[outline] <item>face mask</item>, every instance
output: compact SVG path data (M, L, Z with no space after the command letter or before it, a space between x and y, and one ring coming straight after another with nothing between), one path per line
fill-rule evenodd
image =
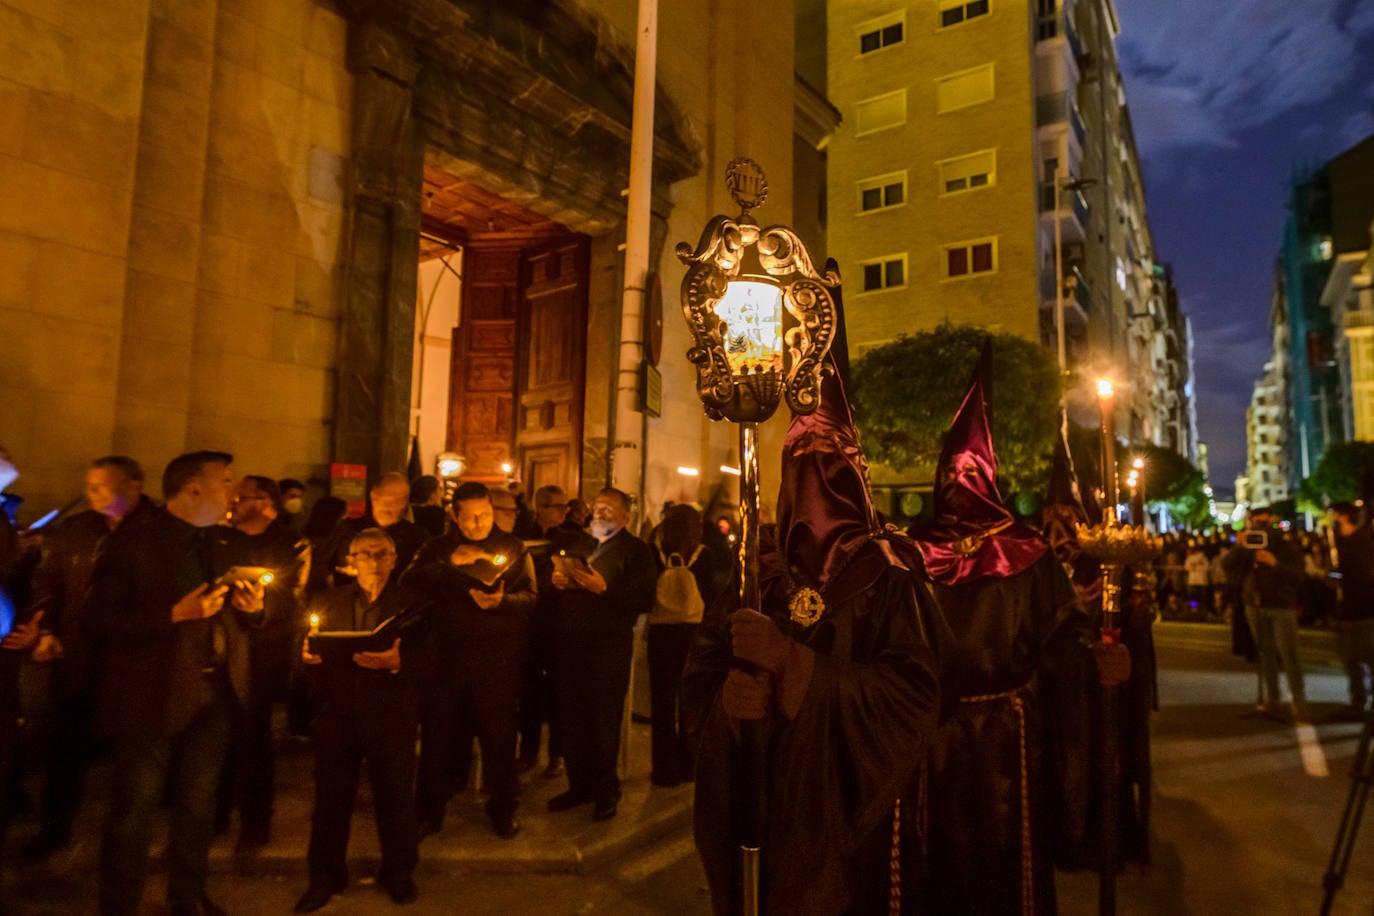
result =
M298 497L291 497L283 500L283 506L286 512L293 515L300 513L303 507L303 499Z
M593 537L600 541L608 539L619 531L619 526L612 521L604 519L596 518L591 521L589 531Z

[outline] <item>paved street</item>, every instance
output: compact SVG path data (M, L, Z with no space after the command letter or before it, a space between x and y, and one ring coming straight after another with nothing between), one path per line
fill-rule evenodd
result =
M1148 869L1132 865L1118 882L1121 913L1306 915L1316 912L1338 817L1349 789L1349 768L1360 730L1358 724L1319 724L1298 729L1253 716L1255 680L1251 668L1229 655L1225 630L1207 625L1162 624L1158 629L1161 661L1161 710L1155 718L1154 861ZM695 914L707 911L703 883L687 830L687 788L651 794L644 769L648 729L637 724L631 734L631 774L621 816L609 825L591 824L585 810L548 816L542 803L558 786L533 779L527 784L523 835L506 844L486 833L476 798L461 798L445 834L425 841L417 879L422 895L412 914ZM216 847L211 893L234 913L286 913L304 888L303 833L308 813L308 756L296 752L283 763L278 838L252 866L235 861L228 841ZM5 873L2 899L14 914L53 914L89 911L93 889L95 811L78 846L48 866ZM366 799L354 823L354 849L360 856L353 885L322 913L395 912L385 896L365 882L376 846ZM1344 686L1328 634L1305 634L1308 689L1318 721L1343 697ZM1366 823L1336 913L1368 914L1374 906L1373 824ZM1097 885L1094 875L1060 876L1061 911L1070 915L1096 913ZM161 897L157 876L148 899Z

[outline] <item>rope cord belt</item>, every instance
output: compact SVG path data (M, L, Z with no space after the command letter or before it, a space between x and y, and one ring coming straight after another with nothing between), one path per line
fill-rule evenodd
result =
M1034 914L1034 891L1032 861L1032 841L1031 832L1026 719L1024 703L1018 689L1001 693L980 695L960 698L959 702L967 704L986 703L1002 700L1008 700L1017 716L1018 728L1020 782L1021 857L1021 912L1026 916Z
M889 912L890 916L901 916L902 890L900 844L901 834L901 798L895 800L892 819L893 824L890 859L890 881Z

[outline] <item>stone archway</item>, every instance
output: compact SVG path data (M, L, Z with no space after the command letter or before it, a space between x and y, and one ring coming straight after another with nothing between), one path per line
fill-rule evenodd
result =
M409 420L409 394L422 176L427 149L440 151L446 170L581 234L600 237L618 228L625 216L621 192L628 174L633 55L596 17L568 0L493 4L447 0L390 0L386 4L340 0L349 22L349 68L354 75L352 199L348 281L343 304L334 436L335 461L367 464L373 471L404 466ZM670 98L660 89L657 97L654 210L661 228L670 210L667 187L700 171L700 145Z

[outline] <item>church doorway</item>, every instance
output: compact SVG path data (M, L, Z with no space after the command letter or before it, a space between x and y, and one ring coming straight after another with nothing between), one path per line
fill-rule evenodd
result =
M424 168L416 318L416 348L412 395L412 428L423 469L433 473L440 452L456 452L464 460L463 478L497 484L517 479L526 493L551 483L571 494L580 492L588 312L589 238L444 168L430 157Z

